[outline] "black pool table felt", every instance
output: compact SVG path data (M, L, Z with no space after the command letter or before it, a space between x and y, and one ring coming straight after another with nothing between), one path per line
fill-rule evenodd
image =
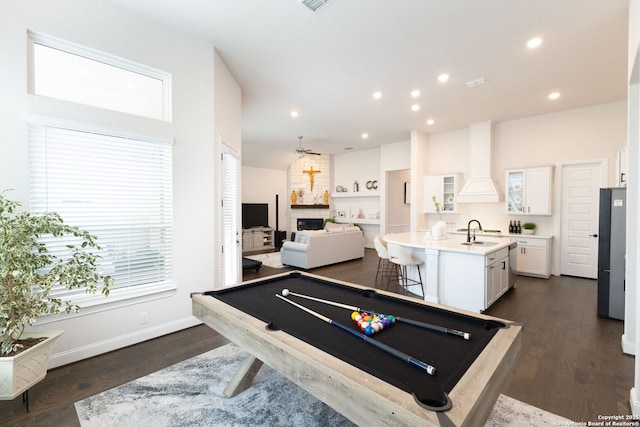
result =
M284 331L409 393L422 405L431 410L447 410L451 405L447 395L500 328L508 326L504 323L463 314L383 295L372 290L362 290L326 280L305 276L292 272L288 276L262 280L234 288L206 293L265 322L269 329ZM463 331L471 334L471 340L465 340L459 336L437 332L398 322L374 335L375 339L435 367L437 371L435 376L428 375L414 366L380 350L362 340L303 311L277 298L285 287L293 292L352 305L380 313L394 315ZM349 310L289 295L288 298L359 332L359 328L351 318Z

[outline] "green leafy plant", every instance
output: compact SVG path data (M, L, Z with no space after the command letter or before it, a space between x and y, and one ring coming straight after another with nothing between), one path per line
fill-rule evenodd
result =
M439 214L440 220L442 216L441 205L437 200L436 195L432 196L432 200L435 210L435 212Z
M22 347L19 340L25 326L33 324L39 316L57 314L63 311L69 312L78 312L79 306L50 295L56 286L65 286L68 290L85 288L87 293L97 293L98 289L106 296L112 283L112 277L99 275L97 268L97 261L100 257L97 253L101 248L97 243L97 237L76 227L65 224L60 215L53 213L35 214L17 211L20 203L6 198L4 190L0 195L0 356L6 356L18 352ZM65 255L51 253L47 245L40 240L42 237L65 238L73 242L66 245Z
M523 229L527 229L534 230L536 228L536 224L534 223L524 223L522 226Z

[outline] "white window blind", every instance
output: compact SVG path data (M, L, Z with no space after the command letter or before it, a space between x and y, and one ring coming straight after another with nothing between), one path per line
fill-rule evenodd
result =
M34 124L29 126L30 152L30 208L32 212L58 212L67 223L89 231L98 237L102 259L100 265L101 273L111 275L114 279L113 295L125 289L146 290L151 293L170 286L172 275L172 142ZM71 295L63 288L57 290L57 295L69 297L81 292L76 291Z

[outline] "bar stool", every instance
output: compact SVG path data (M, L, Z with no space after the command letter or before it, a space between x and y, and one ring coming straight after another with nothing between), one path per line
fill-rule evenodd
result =
M396 265L389 261L389 256L386 244L381 235L376 235L374 238L374 247L379 257L378 267L376 273L375 284L377 285L379 276L381 280L380 285L385 278L387 278L387 284L385 290L389 290L390 282L392 277L398 278Z
M420 271L420 265L424 263L421 260L414 257L403 247L397 244L392 243L388 243L387 246L389 256L389 260L399 268L399 279L404 290L404 294L406 295L409 283L415 284L419 284L421 289L423 300L425 296L423 284ZM407 266L416 266L418 272L419 280L410 279L407 275Z

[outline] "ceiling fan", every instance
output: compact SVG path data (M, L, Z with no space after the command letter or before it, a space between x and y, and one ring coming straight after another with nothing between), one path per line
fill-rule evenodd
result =
M303 136L298 136L299 142L299 146L297 147L295 151L298 158L302 158L305 154L316 155L322 155L319 153L317 153L312 150L303 148L301 143Z

